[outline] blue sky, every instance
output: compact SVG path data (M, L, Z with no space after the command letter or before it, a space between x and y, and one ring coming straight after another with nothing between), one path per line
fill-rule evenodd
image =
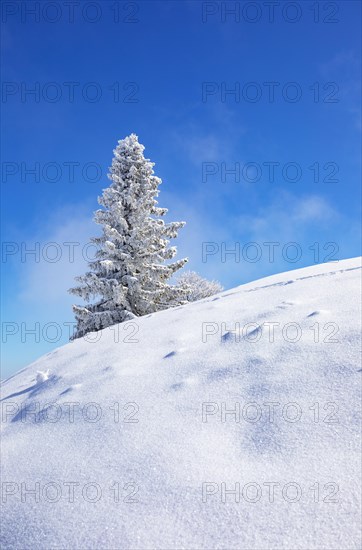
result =
M76 275L84 272L92 251L84 246L99 230L91 220L101 190L108 185L107 172L117 140L135 132L146 148L146 156L156 163L155 172L162 180L160 205L169 208L169 219L187 221L177 240L180 255L190 257L189 267L209 278L216 278L227 288L274 273L318 263L330 258L341 259L360 255L360 152L361 128L359 111L361 30L359 2L296 2L294 8L281 1L272 16L263 2L239 3L240 15L231 13L236 2L166 1L118 2L111 1L74 4L73 22L65 2L57 2L33 15L27 12L36 2L3 2L2 25L2 108L3 378L69 339L66 323L74 321L71 309L73 298L66 293ZM267 242L277 242L274 258L270 260ZM222 253L240 246L240 258ZM38 246L36 255L24 255L25 250ZM294 262L287 260L297 253L300 258ZM212 243L205 258L205 243ZM69 243L75 243L73 259ZM269 175L274 165L274 179ZM26 332L35 328L36 335Z

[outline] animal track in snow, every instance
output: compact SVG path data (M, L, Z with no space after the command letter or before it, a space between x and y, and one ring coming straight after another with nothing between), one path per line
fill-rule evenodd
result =
M78 383L70 386L63 391L59 394L60 396L65 395L81 387L83 385L79 383Z
M284 301L279 305L275 307L278 309L287 309L287 308L292 306L297 305L297 302L291 301Z
M330 312L327 310L316 310L307 315L307 318L315 317L316 316L326 314Z
M197 384L198 382L198 378L194 376L190 376L185 378L181 378L180 376L177 377L181 379L179 380L181 381L173 383L170 387L170 389L174 391L178 391L184 388L186 388L186 386L193 386Z
M172 351L170 352L163 357L165 359L172 357L176 355L176 351Z
M238 343L242 340L248 340L252 342L257 340L252 338L263 330L260 325L259 325L254 328L250 330L245 331L245 327L241 327L238 329L225 332L221 337L221 342L225 344L232 343Z
M306 316L308 317L308 318L316 316L317 316L321 313L318 311L314 311Z

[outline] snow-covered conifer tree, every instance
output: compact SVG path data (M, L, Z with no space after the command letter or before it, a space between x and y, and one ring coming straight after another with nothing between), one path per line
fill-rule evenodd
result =
M79 284L68 292L79 296L87 302L84 306L74 305L73 309L78 324L73 338L80 337L91 331L96 331L126 320L178 305L184 302L185 291L176 285L167 285L167 280L186 263L187 259L166 263L176 255L176 247L169 247L169 240L176 237L179 229L184 226L186 222L177 222L165 223L161 218L168 210L158 207L156 198L159 193L160 178L156 177L153 170L154 163L144 157L144 146L139 143L137 135L133 134L118 142L108 177L112 182L98 199L99 204L105 208L96 211L94 219L96 223L102 225L102 236L90 239L97 245L96 259L89 263L90 271L76 279ZM96 298L95 303L88 303Z

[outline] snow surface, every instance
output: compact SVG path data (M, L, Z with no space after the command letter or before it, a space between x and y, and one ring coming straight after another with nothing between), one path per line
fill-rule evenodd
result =
M115 342L115 326L94 334L100 341L93 343L79 339L45 356L2 383L2 548L137 549L360 549L360 387L361 367L359 358L360 310L359 300L360 262L358 258L293 271L255 281L204 300L118 325L120 342ZM240 419L220 412L240 406ZM37 373L49 370L49 379L37 384ZM276 402L273 420L266 403ZM274 342L267 324L275 321ZM292 342L298 326L303 333L298 341ZM38 494L25 494L38 483ZM275 482L274 501L270 503L272 483ZM237 489L240 483L240 495L224 492ZM211 335L205 336L205 322Z

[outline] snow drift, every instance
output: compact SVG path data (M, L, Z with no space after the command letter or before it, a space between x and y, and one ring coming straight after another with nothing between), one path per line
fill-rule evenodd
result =
M2 383L2 548L143 549L351 549L360 547L360 422L359 303L360 259L352 259L284 273L253 282L192 304L154 314L88 335L94 342L79 339L45 356Z

